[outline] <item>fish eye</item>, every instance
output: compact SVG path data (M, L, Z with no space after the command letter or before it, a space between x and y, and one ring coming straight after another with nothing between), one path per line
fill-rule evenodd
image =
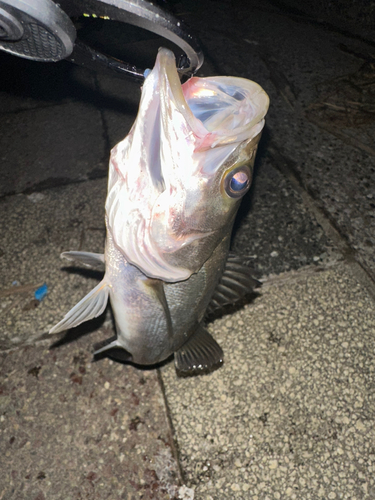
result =
M250 186L251 176L249 167L243 166L231 170L227 173L224 179L224 187L226 194L232 198L238 198L242 196L246 193Z

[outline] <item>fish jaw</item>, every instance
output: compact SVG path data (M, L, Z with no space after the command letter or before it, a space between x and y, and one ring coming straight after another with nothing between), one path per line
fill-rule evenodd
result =
M245 79L220 77L206 79L193 78L181 86L177 72L173 53L166 49L160 49L155 66L145 80L138 115L129 135L112 150L109 173L108 194L106 204L109 230L116 245L128 261L139 268L147 276L169 282L184 281L200 269L225 234L230 231L240 200L228 197L222 190L224 176L239 163L239 157L245 150L243 146L259 136L264 124L264 119L268 106L268 97L258 85ZM256 148L255 144L248 157L240 160L241 164L252 163ZM230 122L230 115L236 115L236 120Z

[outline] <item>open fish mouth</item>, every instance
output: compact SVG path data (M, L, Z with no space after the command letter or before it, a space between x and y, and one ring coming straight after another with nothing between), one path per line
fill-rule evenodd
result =
M128 261L136 266L147 276L173 282L187 279L201 267L217 243L232 205L223 197L219 187L224 169L235 164L239 155L242 163L252 160L253 151L246 157L247 152L246 145L259 135L264 125L264 117L268 108L268 96L257 83L242 78L224 77L192 78L182 85L177 72L174 54L163 47L158 54L154 68L147 76L143 87L138 115L128 136L112 150L106 207L108 229L112 234L114 242ZM198 251L188 253L183 251L185 247L194 248ZM205 213L211 213L214 207L215 216L206 217ZM205 242L204 252L202 245L203 238Z

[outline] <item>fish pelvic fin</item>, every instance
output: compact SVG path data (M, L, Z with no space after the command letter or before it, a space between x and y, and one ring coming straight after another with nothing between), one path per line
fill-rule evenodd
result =
M188 340L174 355L176 372L180 376L190 376L200 374L208 373L219 367L223 362L223 352L220 346L203 326L199 325L196 331Z
M50 329L49 333L52 334L75 327L84 322L99 316L103 313L107 305L109 293L109 286L104 278L100 283L69 311L60 322Z
M252 277L252 271L248 264L248 260L235 254L230 252L222 275L206 311L207 316L211 314L225 306L239 301L247 295L252 293L261 286L262 283Z
M117 339L117 336L114 336L96 345L95 346L96 350L93 354L95 362L103 357L107 356L114 359L118 361L127 362L131 361L132 357L130 353L126 351Z
M104 254L94 253L90 252L74 251L67 251L69 252L64 252L59 256L70 261L76 261L88 267L96 269L104 269L105 260L104 259Z

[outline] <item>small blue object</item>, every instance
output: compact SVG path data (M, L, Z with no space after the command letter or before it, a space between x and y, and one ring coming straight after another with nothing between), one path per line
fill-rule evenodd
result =
M44 284L36 290L34 294L35 299L39 300L37 301L42 301L47 294L48 290L48 288L46 284Z
M146 69L143 74L144 78L145 78L151 73L151 69Z

